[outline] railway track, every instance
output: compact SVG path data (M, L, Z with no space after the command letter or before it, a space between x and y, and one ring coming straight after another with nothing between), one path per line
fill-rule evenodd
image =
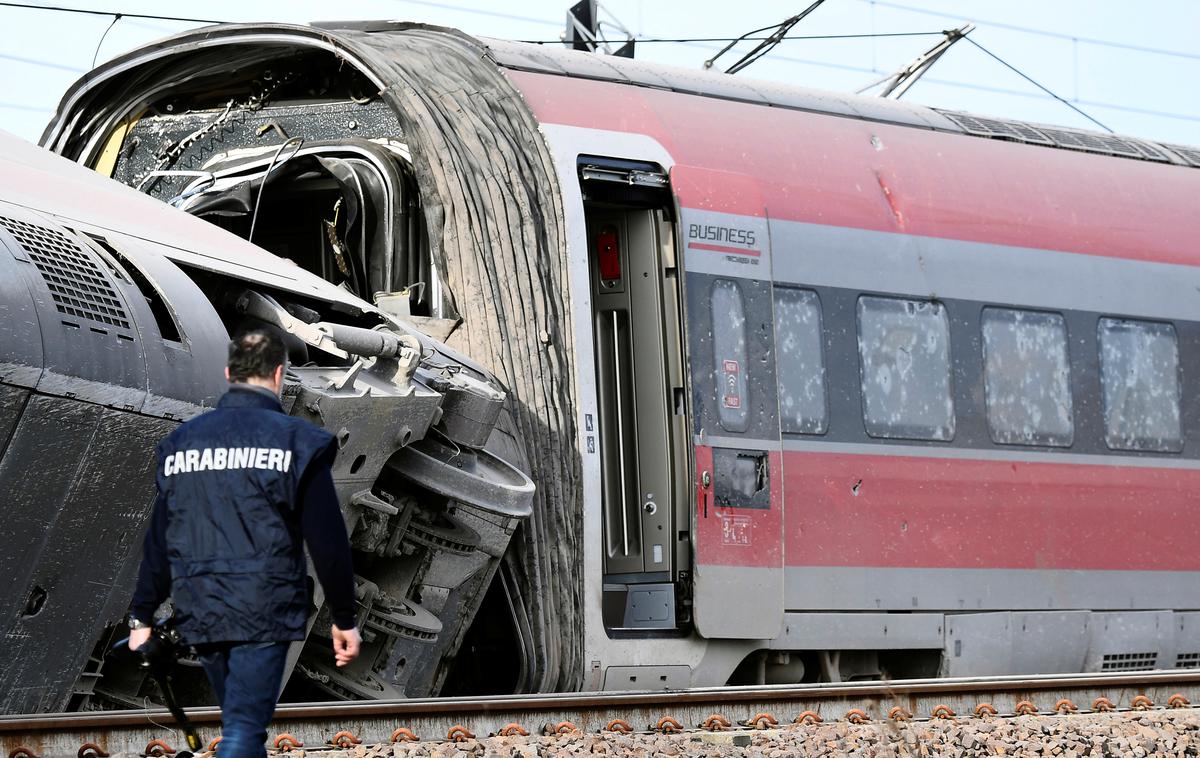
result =
M271 727L271 739L278 749L303 747L307 751L414 740L451 741L501 734L573 732L762 729L793 722L866 721L907 721L1119 710L1147 710L1190 707L1192 701L1200 702L1200 670L1176 670L1129 673L975 678L702 689L669 692L595 693L304 704L280 706ZM172 755L183 741L165 709L0 716L0 754L12 758L101 758L106 754ZM188 711L207 742L218 737L219 712L215 707Z

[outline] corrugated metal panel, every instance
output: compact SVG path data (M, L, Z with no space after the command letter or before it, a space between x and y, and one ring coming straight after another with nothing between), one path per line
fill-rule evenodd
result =
M1167 148L1178 156L1185 162L1195 167L1200 167L1200 148L1170 144L1164 144L1163 147Z

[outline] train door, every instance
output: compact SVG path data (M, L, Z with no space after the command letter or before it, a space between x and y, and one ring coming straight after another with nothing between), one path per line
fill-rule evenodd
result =
M596 421L601 459L603 530L603 618L608 633L675 631L690 621L685 599L688 575L689 535L687 423L674 224L666 175L658 165L585 157L579 161L587 222L599 415Z
M778 635L783 621L783 496L782 457L778 417L772 286L772 251L765 206L755 180L740 174L677 164L671 172L672 187L678 197L685 279L687 340L694 426L695 487L693 601L696 630L706 638L769 639Z

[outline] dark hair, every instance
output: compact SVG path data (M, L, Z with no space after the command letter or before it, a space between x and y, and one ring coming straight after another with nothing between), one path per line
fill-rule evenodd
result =
M229 344L227 364L230 382L245 382L251 378L271 379L277 367L285 363L287 353L283 340L273 329L258 327L239 333Z

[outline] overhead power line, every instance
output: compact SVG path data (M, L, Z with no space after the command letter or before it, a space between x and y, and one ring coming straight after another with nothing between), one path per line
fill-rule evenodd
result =
M1058 95L980 44L970 37L963 37L966 41L1026 80L1056 100L1062 103L1093 123L1108 132L1113 133L1111 129L1066 99Z
M1100 124L1071 103L1112 111L1138 114L1191 122L1200 122L1200 116L1133 107L1102 101L1076 99L1067 101L1030 79L1044 94L925 76L924 82L945 86L1029 98L1051 97L1064 103L1094 123ZM223 22L219 20L72 8L0 1L0 7L5 7L137 19L210 24ZM1087 38L1077 38L1069 35L1007 24L983 21L992 26L1086 43L1187 58L1200 59L1200 55ZM449 5L431 0L392 0L401 3L426 6L557 27L557 23L542 19L462 6ZM782 55L775 55L772 60L794 64L871 74L887 73L878 69ZM943 33L939 31L832 35L789 36L783 40L805 40L932 36ZM738 39L753 41L766 40L770 38L747 36L743 38L639 38L638 42L674 43L700 47L709 42L728 42ZM51 61L0 54L1 60L83 74L83 69ZM861 1L942 18L951 16L882 0ZM54 109L0 101L0 109L51 113ZM1028 77L989 51L984 51L1023 77ZM562 40L523 40L537 44L561 44Z
M5 102L0 102L0 109L16 110L34 112L44 112L46 113L53 112L54 109L17 103Z
M82 73L85 71L79 68L54 62L38 59L34 59L18 56L6 54L0 54L0 60L6 60L29 65L55 69L76 73Z
M0 6L36 10L113 17L123 17L193 23L210 24L225 23L218 20L148 14L132 13L102 10L73 8L58 6L51 6L13 2L0 2Z
M788 36L780 41L829 40L901 37L937 36L944 34L942 30L918 32L873 33ZM636 37L636 43L685 43L755 41L765 41L771 38L760 36L745 36L743 37L701 37L679 38L656 38ZM524 39L513 41L529 44L547 45L552 44L560 45L565 43L561 39L543 40Z
M1037 35L1069 41L1146 53L1200 60L1200 54L1094 38L1077 36L1064 33L977 18L971 18L975 23L997 28ZM940 18L959 18L954 15L883 0L861 0L869 4Z
M963 89L1000 94L1032 99L1046 100L1048 96L1039 92L1033 92L925 76L922 82ZM1100 101L1076 99L1072 102L1087 106L1122 112L1142 114L1193 122L1200 122L1200 116L1194 115L1144 109ZM888 73L877 68L780 55L775 55L772 60L798 65L804 65L849 72L880 75ZM683 44L701 48L706 46L701 43L684 42Z

